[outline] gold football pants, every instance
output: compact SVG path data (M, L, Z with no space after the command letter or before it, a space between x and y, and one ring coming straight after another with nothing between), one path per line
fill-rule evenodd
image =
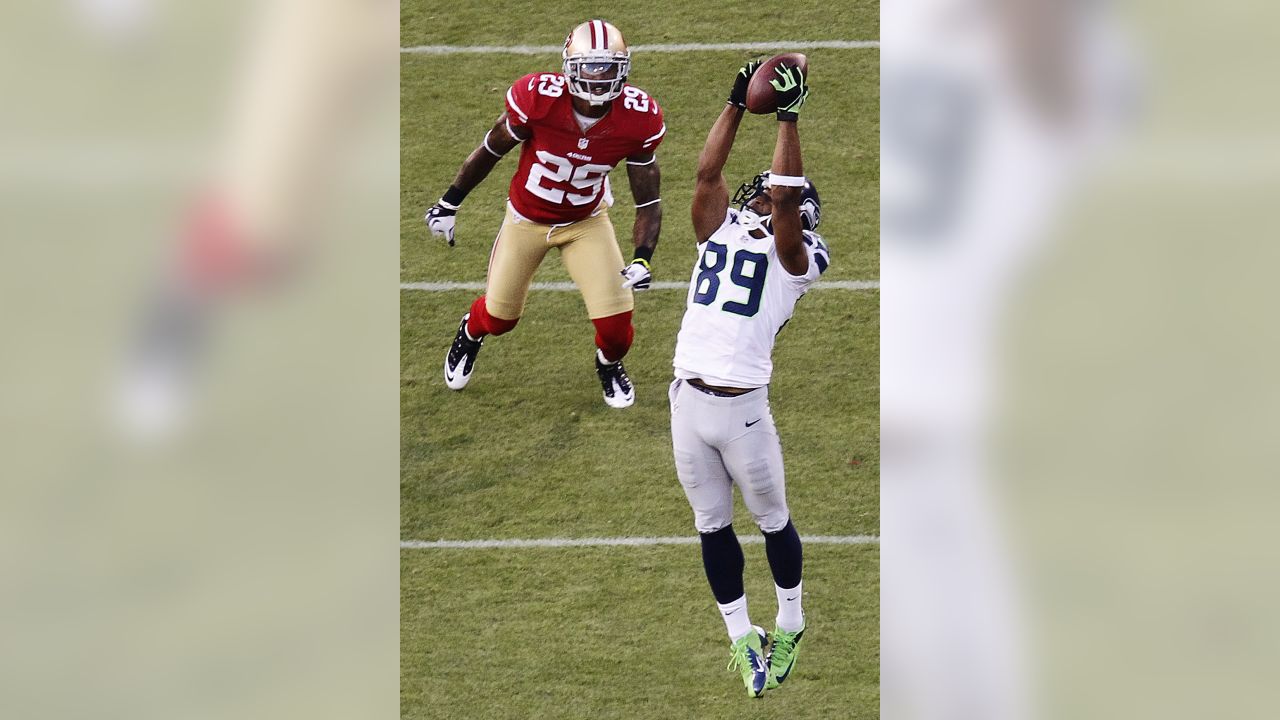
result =
M521 317L534 274L548 251L553 248L559 248L563 263L582 295L590 318L597 319L633 310L632 291L622 287L624 263L608 213L604 210L592 217L563 226L544 225L518 217L508 205L505 219L496 239L490 256L485 301L488 312L495 317L510 320Z

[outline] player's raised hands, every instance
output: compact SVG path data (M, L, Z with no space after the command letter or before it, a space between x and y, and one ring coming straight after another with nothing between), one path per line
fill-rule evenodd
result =
M457 207L449 207L442 200L433 205L428 211L424 219L432 236L445 238L450 247L455 246L455 228Z
M798 118L798 114L809 93L809 88L806 83L804 70L796 64L784 61L774 68L775 77L771 78L770 83L776 92L776 118L781 121L794 121Z
M762 64L761 60L757 59L749 62L742 66L735 77L734 85L727 100L728 103L740 108L746 109L747 89L755 72Z

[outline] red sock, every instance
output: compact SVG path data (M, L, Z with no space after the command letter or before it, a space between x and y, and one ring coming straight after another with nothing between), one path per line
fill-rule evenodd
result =
M595 338L595 343L602 353L606 361L611 363L621 360L627 353L632 343L634 335L634 329L631 322L632 312L627 311L615 315L591 320L597 331Z
M510 331L517 325L519 318L507 320L489 315L483 294L473 302L470 309L470 314L467 325L467 332L472 338L478 339L487 334L500 335Z
M188 214L180 261L183 280L195 291L202 294L219 294L230 286L244 280L249 270L249 256L243 237L233 223L230 210L217 195L208 195L200 200Z

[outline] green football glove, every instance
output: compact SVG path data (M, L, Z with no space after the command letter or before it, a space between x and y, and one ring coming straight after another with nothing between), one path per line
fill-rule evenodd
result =
M808 96L809 90L802 72L798 67L785 63L781 63L773 70L778 77L771 79L770 83L778 94L776 114L777 121L797 121L799 111Z

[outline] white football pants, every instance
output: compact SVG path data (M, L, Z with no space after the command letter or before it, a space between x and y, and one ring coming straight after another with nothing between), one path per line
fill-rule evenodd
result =
M775 532L784 528L790 516L785 497L784 471L780 443L769 408L767 386L736 397L714 397L677 378L670 386L671 424L674 458L678 476L694 513L694 524L699 533L713 532L731 524L733 511L732 488L736 483L756 523L764 532Z

